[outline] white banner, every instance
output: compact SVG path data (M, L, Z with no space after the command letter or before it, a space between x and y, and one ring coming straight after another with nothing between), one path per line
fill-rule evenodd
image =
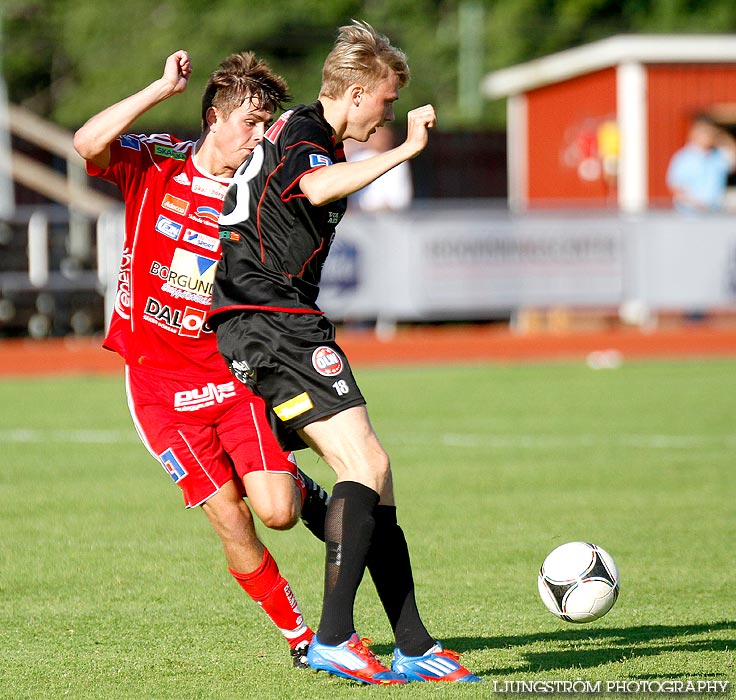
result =
M614 309L634 301L640 308L677 310L722 308L736 305L736 224L729 216L687 218L670 213L654 213L638 217L565 213L515 216L498 209L471 204L459 206L440 206L400 213L371 215L349 212L340 226L324 271L320 306L335 320L385 319L397 321L500 318L519 308L564 306Z

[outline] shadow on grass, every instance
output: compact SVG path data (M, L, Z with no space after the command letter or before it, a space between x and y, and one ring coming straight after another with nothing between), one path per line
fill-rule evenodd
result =
M711 624L691 625L650 625L621 628L586 628L579 626L557 631L513 636L443 638L442 643L448 648L461 652L480 650L531 647L527 650L521 650L525 662L508 668L491 668L481 672L495 675L529 672L539 672L572 668L584 669L640 657L653 656L669 652L732 651L736 645L736 634L727 639L708 639L703 635L723 631L736 631L736 621L722 621ZM555 650L534 650L534 644L555 644ZM376 644L373 649L377 654L390 653L393 649Z

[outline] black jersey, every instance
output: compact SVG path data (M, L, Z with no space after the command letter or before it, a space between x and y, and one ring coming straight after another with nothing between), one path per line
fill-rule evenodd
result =
M314 207L300 190L300 178L311 171L346 160L341 144L335 144L331 126L325 121L321 103L295 107L282 115L266 133L263 140L236 173L226 196L219 222L222 256L215 277L211 316L238 310L286 311L296 313L321 313L316 303L322 268L328 253L337 224L345 212L347 199L342 199L320 207Z

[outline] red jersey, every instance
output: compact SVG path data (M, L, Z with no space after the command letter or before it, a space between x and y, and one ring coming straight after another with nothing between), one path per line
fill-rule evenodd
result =
M118 186L125 200L125 241L119 273L115 306L103 346L120 354L129 365L140 366L170 376L185 374L190 378L233 378L218 352L215 335L204 321L211 303L215 270L220 254L218 218L230 180L213 176L196 168L193 157L195 142L179 140L168 134L122 135L111 144L111 162L105 171L88 162L87 169L90 175L102 177Z

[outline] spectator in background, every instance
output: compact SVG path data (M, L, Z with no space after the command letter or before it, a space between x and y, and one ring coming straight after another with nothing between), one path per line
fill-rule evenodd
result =
M411 204L413 196L413 186L410 166L408 162L404 161L390 170L362 189L350 196L349 201L360 210L368 212L391 211L407 209ZM366 159L392 149L395 145L392 131L389 127L385 126L373 133L365 143L361 143L347 154L349 161L358 161Z
M736 141L727 131L719 127L712 118L701 114L694 118L689 132L687 144L675 153L670 162L667 173L667 184L673 195L673 204L676 209L689 213L703 213L719 211L724 205L728 176L736 168Z

